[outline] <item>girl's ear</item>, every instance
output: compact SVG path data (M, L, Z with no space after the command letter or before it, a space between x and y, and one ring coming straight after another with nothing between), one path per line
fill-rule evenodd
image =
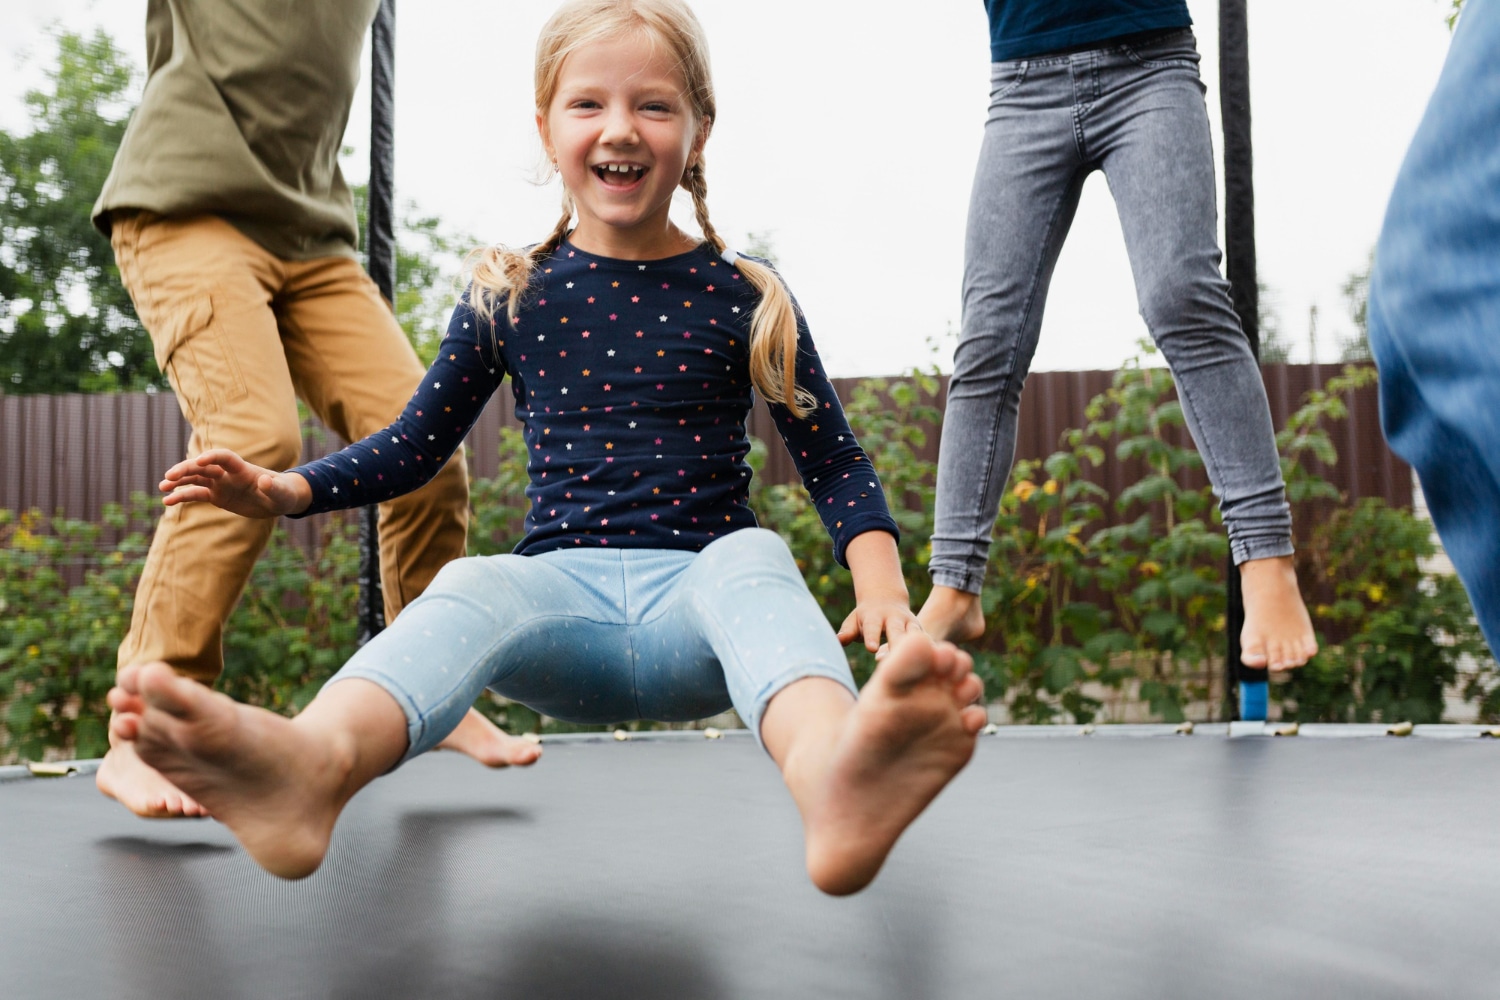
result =
M550 139L550 132L545 114L537 113L535 119L537 130L543 146L544 154L556 169L556 154Z
M688 160L688 168L690 169L698 163L703 154L703 150L710 135L713 123L712 118L704 118L697 132Z

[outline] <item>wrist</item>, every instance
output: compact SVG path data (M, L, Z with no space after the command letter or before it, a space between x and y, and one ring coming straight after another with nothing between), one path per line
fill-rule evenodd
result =
M280 473L278 477L288 491L292 507L284 513L291 515L297 515L303 513L311 506L313 499L312 489L305 477L295 472Z

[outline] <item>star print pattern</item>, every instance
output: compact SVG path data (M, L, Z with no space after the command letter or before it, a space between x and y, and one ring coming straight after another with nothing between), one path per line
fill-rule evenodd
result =
M327 457L296 469L311 485L314 502L302 516L383 501L419 488L451 457L507 374L529 457L527 532L515 552L526 555L581 545L699 550L728 532L757 525L747 500L751 474L746 423L753 399L748 367L749 325L757 297L752 285L706 245L682 255L645 263L592 256L565 242L550 260L539 263L515 325L501 314L493 331L461 300L435 360L401 416L390 427ZM781 404L770 405L771 415L844 565L848 540L869 529L899 534L873 467L854 436L799 313L798 384L816 397L815 411L800 420Z

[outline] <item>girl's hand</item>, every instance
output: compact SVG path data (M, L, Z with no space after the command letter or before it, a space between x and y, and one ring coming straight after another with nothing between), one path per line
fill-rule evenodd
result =
M862 637L868 651L875 652L882 648L881 635L885 636L888 643L894 644L909 631L920 631L921 627L904 594L871 598L860 602L839 629L838 638L846 646Z
M278 473L246 462L235 453L226 449L214 449L179 463L168 469L159 487L166 495L163 502L168 506L192 502L207 502L245 517L266 518L299 513L311 505L311 488L301 475L293 473Z

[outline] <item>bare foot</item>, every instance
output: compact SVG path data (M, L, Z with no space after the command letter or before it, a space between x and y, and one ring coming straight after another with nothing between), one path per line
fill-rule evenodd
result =
M460 752L490 768L504 768L510 766L529 766L538 760L542 752L540 744L507 734L475 709L471 708L455 730L439 744L437 749Z
M156 770L141 760L131 742L121 742L107 752L96 774L96 785L103 794L116 800L138 816L155 819L186 818L202 818L210 815L201 805L172 784Z
M796 762L789 760L785 775L804 817L808 873L820 890L836 896L858 892L872 881L901 834L972 757L978 731L986 724L985 710L973 703L982 695L982 683L972 673L972 658L946 643L935 645L922 633L908 633L879 665L846 718L830 752L821 756L811 773L797 774Z
M1247 666L1279 671L1303 666L1318 650L1311 622L1300 592L1292 558L1288 556L1247 561L1240 566L1245 615L1241 636L1242 662Z
M211 814L230 829L251 856L266 870L284 878L301 878L314 872L324 858L336 818L353 791L348 790L352 754L338 754L333 741L315 737L290 720L265 710L242 705L176 674L167 664L157 663L123 669L109 699L116 712L111 723L111 735L123 743L133 744L141 759L206 807Z
M943 586L935 586L917 616L924 630L935 640L954 642L972 642L982 637L985 630L985 622L979 595Z

